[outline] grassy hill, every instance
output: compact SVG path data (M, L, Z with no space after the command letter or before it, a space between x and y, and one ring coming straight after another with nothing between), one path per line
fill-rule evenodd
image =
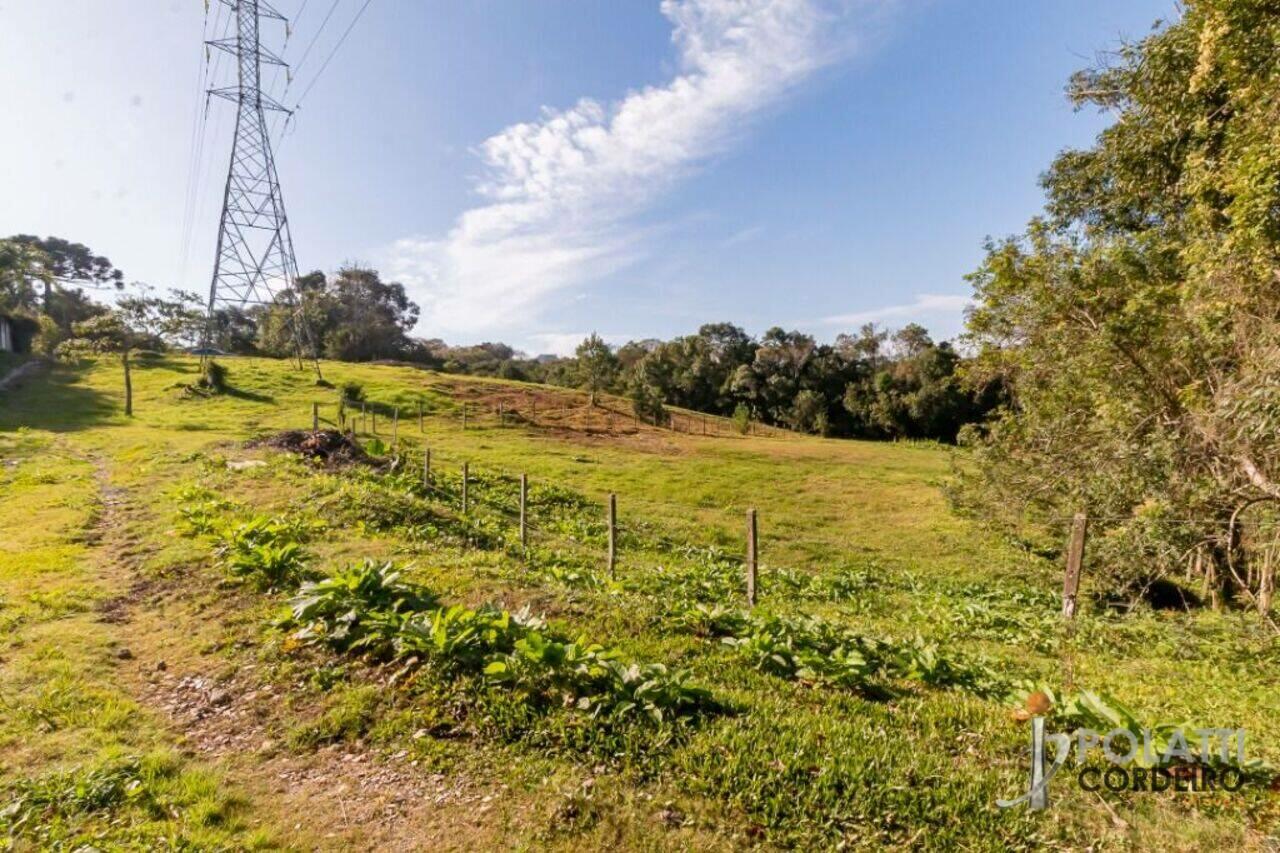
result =
M1056 619L1060 567L1004 544L950 512L940 487L955 460L940 446L833 441L776 433L741 436L726 422L677 412L677 432L636 423L621 400L592 410L579 393L384 365L324 364L328 381L361 385L370 418L358 440L375 454L370 464L339 466L310 462L258 439L311 427L313 402L326 422L336 420L338 395L282 362L228 358L230 391L211 397L191 393L197 362L168 356L135 368L135 418L123 418L118 362L62 366L0 399L0 829L23 844L285 848L340 847L722 849L757 846L1009 849L1060 846L1263 849L1280 818L1277 796L1254 782L1235 795L1094 794L1059 776L1048 813L996 809L994 801L1026 790L1028 726L1010 714L1026 689L1105 691L1146 721L1246 727L1250 756L1280 764L1276 641L1256 620L1234 613L1086 613L1067 637ZM366 559L395 562L415 602L318 623L292 619L289 602L305 578L320 579ZM748 508L759 513L761 599L746 608L743 563ZM605 505L616 494L620 527L615 579L607 574ZM519 546L518 475L529 476L530 547ZM469 464L468 510L461 509L461 463ZM431 449L432 480L423 485L423 450Z

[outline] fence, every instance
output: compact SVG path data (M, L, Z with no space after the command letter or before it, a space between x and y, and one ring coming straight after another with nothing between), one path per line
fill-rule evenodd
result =
M720 437L752 436L757 437L773 437L793 435L791 430L762 423L753 419L741 424L728 417L695 412L668 410L661 423L643 419L635 412L619 408L617 401L601 396L594 405L588 402L571 406L562 396L559 404L539 406L536 394L515 394L521 399L486 403L464 400L452 408L431 412L434 417L452 418L463 430L483 425L495 425L500 428L515 425L578 429L572 418L580 416L582 433L592 434L600 432L630 434L638 433L642 426L689 435ZM319 403L313 403L313 427L320 422L330 423L345 431L346 425L344 418L347 408L359 409L359 416L351 415L362 433L378 434L377 417L380 412L386 418L400 411L397 407L371 404L366 401L342 401L339 405L339 415L337 421L317 420ZM419 431L424 431L429 407L423 399L419 399L405 411L416 412Z
M372 404L365 401L344 401L339 404L336 422L320 417L320 403L311 403L311 427L317 431L323 423L332 425L347 433L379 436L377 418L380 410L386 420L389 411L391 448L398 451L400 411L399 407ZM1086 568L1086 548L1091 517L1082 512L1063 520L1068 526L1061 600L1061 616L1069 622L1076 617L1081 584ZM511 481L516 491L516 510L488 503L483 506L516 526L521 550L527 550L531 536L564 543L564 537L537 528L528 521L528 473L510 474L502 471L497 476ZM726 554L722 557L742 566L745 598L754 607L759 597L760 564L759 557L759 516L756 508L749 508L745 520L745 546L741 556ZM605 504L606 545L603 561L610 579L616 578L619 558L619 532L627 528L618 521L618 495L610 493ZM529 415L537 412L536 398L530 397L531 405L527 415L501 401L488 410L500 428L517 418L524 424L538 424ZM695 434L724 435L726 419L709 416L684 416ZM432 466L447 461L429 446L424 448L422 486L438 497L450 497L434 487ZM464 516L477 508L469 489L472 482L470 460L453 460L461 467L460 502ZM1258 596L1249 595L1262 613L1269 611L1275 577L1268 560ZM452 412L435 413L455 416L463 431L476 424L476 410L465 400ZM428 409L423 400L416 401L417 431L425 435ZM604 416L611 432L618 413L606 406L586 407ZM1217 519L1171 519L1189 523L1222 523ZM638 431L639 420L633 413L629 418ZM1248 585L1241 582L1241 588L1248 592ZM784 572L796 570L773 567ZM734 424L727 425L738 433ZM1098 516L1095 521L1108 519Z

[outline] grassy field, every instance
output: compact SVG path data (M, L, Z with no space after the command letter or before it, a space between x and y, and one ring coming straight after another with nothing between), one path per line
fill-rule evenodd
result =
M1280 840L1280 800L1261 771L1237 794L1090 793L1060 776L1047 813L994 806L1026 789L1028 725L1011 714L1026 689L1107 692L1145 721L1245 727L1250 757L1280 766L1280 645L1259 621L1241 613L1085 612L1069 637L1056 619L1060 566L1017 550L950 512L941 488L956 460L939 446L833 441L781 434L748 437L685 413L682 433L637 425L619 400L593 412L576 392L440 375L407 367L324 364L328 381L361 384L371 416L360 439L380 457L379 466L322 467L252 440L310 426L315 401L324 420L336 419L338 394L281 362L228 358L230 391L213 397L190 393L197 362L169 357L137 361L134 419L123 417L118 361L62 366L0 400L0 836L17 847L346 848L686 849L903 847L938 849L1273 849ZM414 596L433 601L424 632L404 628L359 648L290 614L300 582L323 578L368 558L396 563ZM748 508L759 512L761 601L745 606L742 562ZM620 528L616 578L607 574L605 505L616 493ZM529 475L531 540L522 550L515 522L519 473ZM388 614L361 612L358 628L376 640ZM442 623L450 605L457 620L489 620L477 631ZM432 450L432 488L422 487L423 449ZM462 512L460 465L469 464L468 511ZM394 450L390 414L401 410Z

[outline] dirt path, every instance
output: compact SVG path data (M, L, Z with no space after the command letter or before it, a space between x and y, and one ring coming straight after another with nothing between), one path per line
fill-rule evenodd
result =
M278 841L299 849L472 849L495 844L520 822L506 787L498 782L424 772L403 752L385 757L357 744L343 744L304 753L287 750L273 733L287 729L290 709L289 685L275 684L260 674L248 651L230 655L211 652L210 638L226 632L238 616L234 593L209 599L209 590L196 588L188 579L147 577L141 567L153 548L136 534L144 514L126 491L112 484L104 462L95 460L102 509L88 537L102 581L122 592L102 604L98 619L114 627L121 682L142 706L158 716L184 753L216 768L248 801L252 822L265 824Z

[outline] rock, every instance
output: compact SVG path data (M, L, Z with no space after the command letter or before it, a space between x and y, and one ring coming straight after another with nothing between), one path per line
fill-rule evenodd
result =
M130 660L134 657L132 652L127 648L120 648L115 652L115 657L120 660Z
M167 665L165 661L161 660L155 664L155 671L159 672L163 672L167 669Z
M265 467L267 463L262 460L238 460L240 461L227 460L226 467L230 470L237 472L257 468Z
M224 705L231 701L231 695L230 691L223 689L212 691L209 696L209 703L213 705Z

